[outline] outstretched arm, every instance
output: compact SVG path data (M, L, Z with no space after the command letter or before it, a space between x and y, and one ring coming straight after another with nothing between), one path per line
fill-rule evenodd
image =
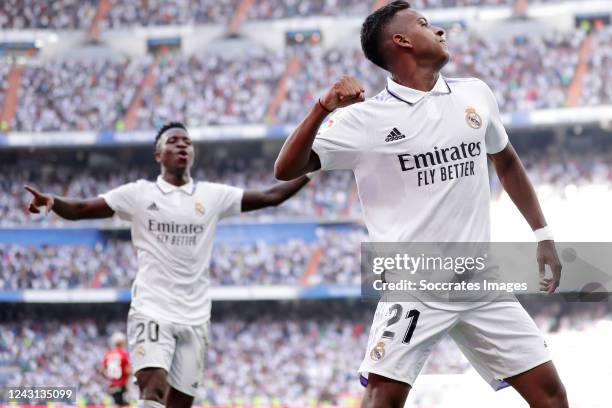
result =
M274 173L276 178L280 180L290 180L312 171L318 170L322 165L316 153L312 151L312 146L318 130L326 116L337 108L347 106L364 100L364 91L360 84L352 77L344 76L328 91L326 95L315 104L305 118L287 139L284 144L275 163Z
M302 176L294 180L277 184L265 190L248 190L244 192L241 204L241 211L244 212L251 211L267 207L279 205L294 195L304 186L309 182L310 178L306 176Z
M502 151L488 156L493 163L499 178L504 188L514 203L531 227L535 231L547 225L534 189L529 179L526 171L512 145L508 143ZM540 289L549 293L553 293L559 285L562 267L552 239L538 242L537 257L540 275ZM550 266L553 276L552 278L544 278L544 270L546 263Z
M42 193L30 186L25 185L25 189L33 195L32 199L28 207L29 213L40 213L40 207L45 207L45 215L51 210L63 218L70 220L109 218L114 215L114 211L109 207L104 199L99 197L88 199L74 199L62 197L56 197L52 195Z

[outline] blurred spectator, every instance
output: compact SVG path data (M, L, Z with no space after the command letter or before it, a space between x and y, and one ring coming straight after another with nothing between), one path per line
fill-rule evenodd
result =
M240 0L111 0L112 6L102 25L103 28L115 28L129 26L181 25L204 23L225 23L230 20Z
M106 245L98 244L93 247L82 245L71 246L67 245L57 246L29 247L0 244L0 290L45 289L102 288L129 288L137 270L136 258L133 248L129 242L116 242L111 241Z
M0 196L0 227L33 226L55 226L76 225L52 214L48 216L27 214L26 209L30 196L23 188L24 183L31 184L51 194L84 198L96 196L124 183L142 178L154 180L157 174L155 169L118 166L112 169L62 166L53 165L34 170L28 166L0 166L0 185L5 193ZM352 173L347 171L324 172L293 198L279 207L243 214L227 221L257 220L266 221L289 219L323 219L332 220L361 219L361 209ZM566 187L579 188L595 184L610 188L612 184L612 154L592 151L577 153L548 151L545 155L540 152L527 152L520 156L538 193L566 199ZM207 162L204 167L197 167L193 173L194 180L207 180L253 189L273 185L275 181L271 173L272 163L264 160L243 160L236 158L230 162L222 159ZM117 218L107 220L79 221L79 225L127 225ZM497 177L491 176L492 199L497 199L502 189Z
M140 110L138 127L144 129L156 128L170 120L178 120L186 122L191 126L240 124L250 124L262 122L274 89L285 68L285 60L283 54L265 53L260 50L245 50L245 52L232 57L210 55L172 56L162 58L155 72L155 85L144 94L143 106Z
M48 216L27 214L26 208L31 197L23 188L23 184L32 184L51 194L83 198L96 196L122 184L143 178L153 180L157 177L158 170L148 171L144 168L119 166L112 169L88 168L53 165L35 169L24 167L0 166L0 185L5 193L0 196L0 227L10 227L27 225L50 226L75 225L74 222L64 220L53 214ZM356 195L353 175L347 171L326 172L281 206L244 214L229 220L230 222L245 219L270 220L288 218L338 218L359 217L361 212ZM202 181L207 180L252 189L273 185L275 181L272 174L272 163L256 159L245 161L237 158L230 163L225 160L206 163L205 167L197 167L192 174L193 179ZM113 219L92 221L79 221L79 225L126 225L115 216Z
M324 49L320 46L302 46L283 53L276 53L252 47L243 52L225 55L201 54L186 56L170 54L161 57L153 70L154 85L144 91L142 104L137 113L136 129L152 129L169 120L182 120L190 126L270 124L294 124L300 121L314 102L342 75L354 75L365 88L367 97L373 96L385 87L387 73L367 61L359 49L350 47ZM580 45L585 35L582 29L565 33L551 32L541 36L517 36L507 39L491 39L480 37L474 33L450 28L448 35L452 58L442 72L449 77L476 77L486 82L495 94L502 112L509 112L562 107L566 105L568 87L573 77ZM84 60L80 61L60 60L29 65L24 70L17 114L13 124L15 130L30 131L121 129L122 120L133 97L153 61L148 57L130 62ZM609 42L606 34L610 31L602 30L598 37L583 91L583 102L587 104L611 104L612 94L606 85ZM272 122L266 113L289 60L295 56L300 60L300 68L296 74L287 78L285 98L280 105Z
M250 8L248 17L252 20L289 18L319 15L359 15L366 16L371 10L372 2L359 0L255 0Z
M89 29L97 8L99 0L56 0L52 1L44 0L2 0L0 3L0 27L4 29Z
M358 397L363 393L356 371L366 351L368 331L373 311L373 305L359 303L318 301L314 303L275 303L272 307L262 304L245 307L242 302L213 313L212 336L208 346L204 379L196 397L196 404L227 406L309 406L326 402L333 406L344 406L341 399L347 395ZM38 316L0 323L0 364L8 374L8 386L64 386L68 384L78 386L80 403L91 405L106 402L104 382L96 367L104 352L108 334L117 331L125 332L124 320L108 319L98 314L96 319L71 318L66 316L41 320ZM609 303L585 303L573 304L551 299L543 302L530 301L527 308L548 339L554 332L559 340L553 343L559 359L576 347L574 342L560 342L562 336L575 334L604 335L606 330L597 332L597 323L603 319L612 319L612 310ZM471 366L448 337L435 347L421 374L456 374L466 372ZM130 399L137 399L136 387L131 387Z
M305 274L308 263L319 248L322 252L318 267L310 277L308 284L359 284L359 254L361 241L368 239L364 230L336 230L321 227L318 232L319 240L311 243L298 238L275 244L259 241L252 244L238 245L216 244L211 258L210 279L214 286L238 285L298 285ZM105 245L99 243L92 247L87 245L48 245L40 247L9 244L0 244L0 290L100 288L129 288L138 268L136 254L130 242L109 240Z
M122 119L145 72L145 68L150 62L150 56L141 60L123 62L104 60L79 61L75 60L40 61L37 65L31 64L25 67L22 76L17 113L15 119L14 128L23 131L54 131L63 130L114 129L118 120Z
M586 106L612 104L612 64L612 27L608 26L599 30L594 33L594 40L587 73L583 81L580 105L588 105Z
M490 40L465 31L450 31L448 35L452 58L450 62L443 70L448 77L476 77L487 83L495 94L502 112L526 111L565 106L567 88L573 76L578 57L578 50L585 33L581 29L566 33L552 32L540 37L536 35L524 36L516 36L506 40Z

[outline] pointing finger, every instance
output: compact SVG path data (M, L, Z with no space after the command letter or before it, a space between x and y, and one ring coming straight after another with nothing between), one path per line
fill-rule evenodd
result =
M40 194L39 192L30 186L29 185L25 185L24 187L27 191L36 196L39 196Z

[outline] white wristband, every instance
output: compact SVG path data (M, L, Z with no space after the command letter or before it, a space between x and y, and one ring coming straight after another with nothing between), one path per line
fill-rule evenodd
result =
M305 175L308 179L312 180L318 176L320 174L321 170L320 169L312 172L306 173Z
M541 228L534 231L536 242L540 242L546 240L554 240L553 234L551 229L547 226Z

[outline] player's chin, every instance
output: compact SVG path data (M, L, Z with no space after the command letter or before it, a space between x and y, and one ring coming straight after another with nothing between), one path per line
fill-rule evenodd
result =
M441 47L441 51L439 57L440 62L439 65L440 69L446 65L450 60L451 59L451 55L447 48L443 47Z
M190 167L191 167L192 160L190 158L186 157L178 157L174 162L174 164L175 168L180 169L186 169Z

